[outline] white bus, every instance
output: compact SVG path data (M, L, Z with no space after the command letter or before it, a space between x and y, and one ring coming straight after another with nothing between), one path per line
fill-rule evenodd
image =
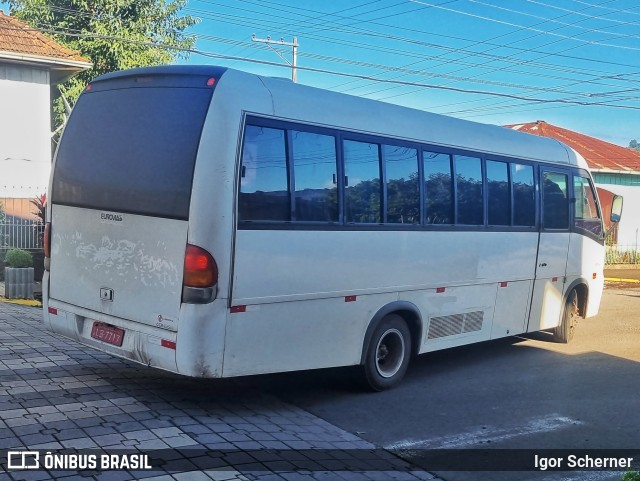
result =
M286 81L219 67L171 66L129 70L103 76L91 82L76 104L57 152L51 179L44 292L44 321L52 330L100 350L145 364L189 376L217 378L361 364L364 381L373 389L380 390L396 385L405 373L411 355L550 328L561 343L572 339L578 318L596 315L603 290L604 235L599 203L586 164L574 151L554 140L290 83Z

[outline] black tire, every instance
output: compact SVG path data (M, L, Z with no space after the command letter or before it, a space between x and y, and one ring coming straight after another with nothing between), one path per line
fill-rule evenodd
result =
M576 290L572 290L567 297L564 308L561 322L560 322L559 326L554 329L553 334L555 342L567 344L574 338L579 317L578 296Z
M406 373L411 355L411 333L404 319L400 315L392 314L383 318L375 329L367 347L366 355L364 359L362 379L366 388L376 391L380 391L392 388L400 382Z

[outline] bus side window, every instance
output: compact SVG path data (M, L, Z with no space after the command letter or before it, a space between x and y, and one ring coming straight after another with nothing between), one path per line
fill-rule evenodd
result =
M513 209L513 225L522 227L535 226L535 191L533 167L529 165L511 163L511 180L514 204Z
M548 172L544 172L543 177L543 227L546 229L568 229L569 225L568 208L567 181L567 175L558 173Z
M457 197L456 201L458 206L456 224L469 225L484 225L483 191L482 162L480 158L458 155L454 155L456 177L457 193Z
M574 195L576 199L575 204L575 228L589 232L598 236L602 236L602 224L596 201L596 197L594 191L588 178L576 176L574 176Z
M295 221L338 222L338 199L335 137L307 132L291 131L293 161L294 165L295 191Z
M511 223L511 198L509 188L509 164L503 162L486 160L486 165L488 208L488 225L499 226L509 226Z
M276 129L247 125L245 132L242 159L239 202L239 221L290 221L290 205L288 189L288 176L287 172L285 130Z
M382 152L386 171L387 199L386 206L387 207L387 223L420 224L420 198L418 172L418 157L416 149L398 146L382 145Z
M453 195L451 161L451 157L447 154L423 151L425 194L425 222L427 225L446 224L453 224Z
M345 199L346 207L345 214L346 222L353 223L382 223L381 208L381 183L379 145L377 144L346 140L344 140L345 191Z

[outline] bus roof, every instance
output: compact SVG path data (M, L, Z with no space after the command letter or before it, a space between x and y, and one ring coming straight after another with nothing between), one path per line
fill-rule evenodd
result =
M91 81L91 84L99 82L121 78L140 76L165 75L196 76L204 76L219 77L227 70L225 67L204 65L161 65L163 66L143 67L113 72L102 75Z
M180 84L190 77L208 76L232 81L223 81L225 96L236 97L233 92L237 92L237 100L241 105L246 99L246 88L251 88L257 78L271 96L272 112L262 114L271 115L284 120L298 121L320 126L343 129L386 137L492 154L572 165L587 168L586 163L576 155L574 151L556 139L541 137L494 125L484 124L356 96L298 84L284 78L263 76L224 67L201 65L170 65L166 66L146 67L110 73L97 78L90 83L99 84L105 81L117 81L120 85L129 84L132 78L143 76L182 77ZM259 95L254 89L251 94Z

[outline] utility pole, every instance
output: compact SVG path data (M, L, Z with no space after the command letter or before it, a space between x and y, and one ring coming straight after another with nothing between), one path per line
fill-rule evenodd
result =
M252 42L257 42L264 43L270 48L279 56L292 67L292 75L291 77L294 84L297 80L297 48L300 46L297 42L297 37L293 37L293 42L285 42L283 38L278 41L273 41L269 35L266 39L262 39L256 38L256 34L252 34ZM288 46L292 47L292 60L291 62L286 58L278 51L271 46L276 45Z

